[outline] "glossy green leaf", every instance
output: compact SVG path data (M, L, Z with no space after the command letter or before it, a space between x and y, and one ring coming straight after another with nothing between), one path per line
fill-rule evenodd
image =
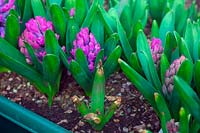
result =
M180 118L180 122L179 126L180 124L179 131L181 133L188 133L189 131L189 115L185 109L183 108L181 108L179 112Z
M110 16L108 14L103 7L99 6L98 5L99 14L100 18L104 25L105 29L106 30L108 34L113 34L114 32L115 30L116 32L116 24L113 18Z
M145 79L138 73L133 69L125 62L123 60L119 59L118 61L120 65L121 68L127 77L140 92L149 102L153 108L154 108L156 112L158 111L157 108L154 98L154 94L156 91L156 90L152 85L150 82Z
M44 81L41 74L40 74L31 66L27 64L25 59L24 55L22 55L19 51L6 41L0 38L0 46L1 44L0 51L0 63L1 65L6 67L12 71L13 71L23 76L33 83L33 84L37 86L40 91L45 92Z
M192 56L193 58L193 53L192 55L193 51L194 40L193 35L193 29L192 24L190 20L188 20L187 23L186 30L184 36L185 41L188 48L190 52L190 53Z
M46 0L49 4L50 5L54 4L58 4L60 6L61 5L63 0Z
M65 0L65 6L69 11L71 8L75 8L76 6L76 0Z
M57 32L60 36L61 43L63 46L65 42L66 26L66 22L65 15L61 7L56 4L52 4L50 8L50 12L51 18L55 28L56 34Z
M166 38L166 42L164 47L163 45L164 49L164 52L167 57L170 63L172 60L173 62L172 57L174 52L175 54L175 50L177 47L177 41L174 35L172 34L174 33L169 32L168 34L167 32Z
M11 16L10 14L7 18L5 32L5 39L11 44L15 47L17 47L18 42L18 38L20 34L20 26L19 21L17 17L11 14Z
M199 113L200 107L200 100L199 98L193 90L184 80L177 76L174 77L175 89L178 93L181 100L190 112L195 118L196 119L200 122L200 111Z
M92 87L92 82L93 80L89 77L88 76L81 66L76 62L77 61L72 60L69 67L70 69L70 71L77 82L84 90L87 96L90 96L91 95Z
M160 116L161 118L160 117L162 131L164 133L168 133L167 126L166 128L167 122L164 112L161 112Z
M73 47L73 42L76 38L77 33L79 32L79 28L77 23L75 22L74 18L70 18L68 22L67 30L66 37L66 49L69 54L70 52L70 51Z
M117 22L117 29L119 36L119 37L123 51L123 52L125 56L128 61L130 60L130 57L133 51L129 43L128 39L124 30L120 22L118 20Z
M46 19L46 15L45 10L43 6L43 4L41 0L31 0L31 4L34 16L36 17L37 16L45 17Z
M160 113L164 113L165 115L165 117L166 121L170 121L171 119L171 115L166 102L164 98L161 94L157 93L154 93L154 96L155 100L158 110Z
M102 66L99 66L99 69L98 67L95 75L92 89L91 104L91 108L94 113L98 112L103 115L104 113L104 106L105 90L105 79L104 72Z
M88 66L88 62L86 57L82 49L77 49L76 52L76 60L78 64L79 62L79 64L87 74L89 78L91 75L91 73Z
M60 48L59 53L60 58L62 62L67 69L69 69L69 63L70 63L68 58L64 51Z
M76 4L75 17L79 24L81 25L84 20L86 16L88 11L87 0L76 0Z
M120 17L120 21L123 27L126 32L127 35L129 35L131 31L132 23L132 19L130 6L128 4L126 5L125 5L122 12Z
M156 21L157 20L153 20L151 30L151 38L156 37L154 38L159 38L159 27Z
M165 46L166 36L168 32L172 32L174 31L175 23L175 18L174 13L173 11L169 11L162 20L160 27L159 34L160 37L163 43L163 46Z
M110 55L111 56L108 56L105 62L103 67L104 67L105 72L105 76L107 79L110 75L110 74L114 73L114 72L116 69L118 65L118 59L120 58L122 51L121 47L119 46L117 46Z
M142 74L144 74L142 68L141 69L141 64L140 63L136 52L133 52L131 55L130 59L130 63L131 67L139 73Z
M94 18L92 23L91 26L91 31L95 37L97 41L101 46L102 48L104 41L104 27L102 22L100 21L98 13Z
M47 54L43 59L42 66L43 64L43 71L44 79L50 82L52 86L53 85L55 84L57 80L56 80L59 74L60 68L60 59L55 55L51 54Z
M54 32L50 30L47 30L45 34L45 49L47 54L53 54L57 56L59 56L59 50L60 50L58 41L56 37Z
M32 19L33 13L31 5L31 0L25 0L25 3L24 8L22 21L21 28L21 32L24 31L25 27L25 24L31 17Z
M108 57L115 48L119 41L119 37L117 33L115 33L111 35L105 42L103 47L104 47L105 52L105 56Z
M83 22L81 27L83 28L86 27L90 27L91 24L97 12L98 8L98 0L94 0L93 3L90 8Z
M200 77L199 79L200 71L200 60L196 61L196 62L194 66L194 81L197 91L198 94L200 94Z
M183 81L185 81L189 84L190 84L193 76L193 64L190 60L186 59L181 65L177 73L177 75L183 79L185 80Z
M150 47L147 41L145 34L144 35L143 31L139 31L137 41L137 47L138 57L139 59L144 72L148 80L152 82L152 84L156 87L158 91L161 89L161 82L160 82L158 74L155 66L153 60L150 49Z
M43 69L42 70L42 65L36 56L33 49L29 44L25 43L25 46L31 58L32 63L36 66L35 67L38 72L42 73Z
M160 73L161 83L164 84L165 80L165 76L166 72L170 65L168 60L165 54L162 54L160 61Z

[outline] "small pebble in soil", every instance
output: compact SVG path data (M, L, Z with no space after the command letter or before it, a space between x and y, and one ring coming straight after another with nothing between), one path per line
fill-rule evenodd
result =
M13 93L17 93L18 91L15 89L13 89Z
M74 111L70 110L68 110L63 113L67 114L65 113L70 114Z
M85 124L83 121L79 121L78 125L80 126L84 126Z
M123 127L123 132L124 132L128 133L129 129L127 127Z
M64 123L68 123L67 119L63 119L65 120L61 120L61 121L57 123L59 125Z

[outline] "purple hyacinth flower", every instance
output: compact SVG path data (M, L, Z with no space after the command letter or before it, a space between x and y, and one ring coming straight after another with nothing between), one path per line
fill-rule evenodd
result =
M70 17L74 17L75 13L75 8L71 8L71 10L69 12Z
M74 59L76 58L75 55L77 49L80 48L82 49L88 61L88 64L90 71L93 71L95 67L95 61L96 57L99 52L101 48L100 49L100 45L96 40L93 34L89 32L89 29L87 28L82 28L80 32L77 34L76 38L73 42L73 49L71 51L72 58Z
M177 73L182 63L183 62L184 62L186 58L183 56L182 56L178 59L174 60L174 61L170 66L170 68L166 71L165 78L165 82L162 88L163 93L166 95L171 94L173 90L174 86L174 77Z
M152 57L155 65L157 69L159 68L161 56L164 50L162 46L162 41L158 38L153 38L152 40L150 50L151 48Z
M15 0L8 0L8 2L5 1L7 0L0 0L0 35L3 39L5 35L5 28L7 16L9 15L10 10L15 8L15 4L14 6Z
M25 24L26 28L19 39L19 47L21 52L25 55L27 63L32 64L31 59L25 46L25 43L27 43L33 47L36 57L42 62L43 58L46 54L45 47L45 32L49 29L53 31L53 26L52 22L48 21L44 18L39 16L36 16L35 19L31 19ZM58 40L59 36L56 34L55 34Z
M168 121L166 126L167 126L168 133L178 133L179 126L180 125L173 120L175 119L170 119L172 120Z

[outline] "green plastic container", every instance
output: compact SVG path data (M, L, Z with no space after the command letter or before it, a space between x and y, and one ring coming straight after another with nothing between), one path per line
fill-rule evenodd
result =
M0 132L5 133L48 133L69 133L71 132L50 121L40 116L33 112L28 110L21 106L9 100L2 96L0 96Z

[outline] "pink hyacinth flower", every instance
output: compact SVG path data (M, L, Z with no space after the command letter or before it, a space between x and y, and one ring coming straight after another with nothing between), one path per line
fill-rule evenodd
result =
M22 34L19 39L19 47L21 52L25 55L27 63L31 64L32 63L29 55L25 46L25 43L28 43L34 50L36 57L40 60L38 61L42 61L44 56L46 55L45 46L45 33L47 30L51 30L54 31L52 22L48 21L44 18L39 16L36 16L34 20L33 18L28 21L25 26L26 26L26 28ZM58 39L59 37L56 33L55 35L57 38Z
M15 4L14 6L15 0L8 0L8 2L5 1L7 0L0 0L0 35L3 39L5 36L5 28L7 16L9 15L10 10L15 8Z
M73 49L71 51L72 58L74 59L76 58L75 55L77 49L80 48L82 49L88 61L88 66L91 72L92 71L95 69L95 61L96 57L99 52L101 48L100 49L100 45L96 40L93 34L89 32L89 29L87 28L82 28L80 32L77 34L76 38L73 43Z

